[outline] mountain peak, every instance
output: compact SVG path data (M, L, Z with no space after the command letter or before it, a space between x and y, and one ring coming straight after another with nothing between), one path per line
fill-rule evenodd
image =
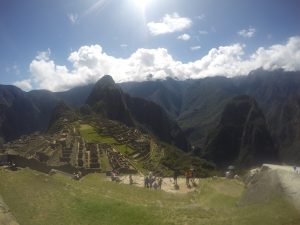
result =
M115 82L112 77L112 76L109 75L105 75L97 81L96 86L101 87L107 87L116 86Z
M132 119L124 98L125 97L122 91L115 83L112 77L108 75L105 75L96 83L92 91L86 101L87 105L93 108L95 112L109 119L116 120L124 123L129 126L132 126L134 123Z

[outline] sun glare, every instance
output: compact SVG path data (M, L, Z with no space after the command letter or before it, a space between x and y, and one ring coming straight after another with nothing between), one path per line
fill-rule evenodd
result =
M151 1L149 0L133 0L136 5L143 10L146 10L144 9L148 6L146 5Z

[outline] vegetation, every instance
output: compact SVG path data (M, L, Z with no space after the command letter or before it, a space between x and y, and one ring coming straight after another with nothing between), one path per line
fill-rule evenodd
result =
M299 213L281 198L273 199L270 203L252 205L245 207L238 207L237 202L244 189L243 184L235 180L222 180L202 179L200 188L190 194L174 194L126 185L113 183L106 180L102 174L90 174L79 181L76 181L58 174L50 176L27 169L15 171L0 170L0 180L5 182L0 182L0 192L11 211L20 224L42 225L78 225L82 224L97 225L128 225L137 224L141 225L160 224L188 224L241 225L263 225L267 224L278 225L284 224L295 225L300 223Z
M211 163L207 161L196 156L191 156L186 153L183 152L179 149L174 146L169 145L165 143L162 143L164 147L164 152L165 152L164 156L161 161L162 164L168 168L169 168L173 170L178 170L182 175L184 174L186 170L193 168L196 170L197 176L202 177L206 177L214 175L216 175L217 172L214 165Z

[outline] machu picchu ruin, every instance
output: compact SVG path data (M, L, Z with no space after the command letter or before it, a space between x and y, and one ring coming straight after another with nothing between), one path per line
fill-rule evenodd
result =
M159 145L151 135L143 133L136 128L130 127L118 122L102 118L85 121L79 120L71 122L64 118L60 118L60 127L64 127L56 132L47 132L43 133L37 132L30 135L24 135L15 141L9 142L3 145L2 152L19 164L26 166L30 166L33 160L42 167L45 166L48 170L57 168L62 170L66 170L69 172L79 170L85 174L91 172L108 172L114 170L124 173L142 173L148 169L152 169L158 166L160 158L164 155L163 147ZM152 156L156 160L152 162Z

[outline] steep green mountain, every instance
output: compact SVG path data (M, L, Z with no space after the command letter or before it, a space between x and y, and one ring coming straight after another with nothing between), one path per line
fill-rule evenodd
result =
M116 120L122 122L127 125L131 126L135 125L131 114L127 106L125 96L122 91L115 83L111 76L106 75L99 80L95 85L92 91L85 102L98 114L100 114L107 118L112 120Z
M109 119L119 121L129 126L138 126L146 131L150 131L162 140L171 144L174 144L180 148L187 151L189 149L189 145L183 133L177 124L169 118L167 114L158 104L139 98L135 98L123 93L120 87L116 85L111 76L106 75L97 82L86 102L95 112Z
M181 81L172 79L117 84L109 77L104 77L107 82L100 81L95 84L75 88L65 92L55 93L43 90L25 92L13 86L0 85L0 136L9 141L33 132L47 130L53 111L60 101L64 101L69 108L77 108L86 115L101 115L106 118L119 121L130 126L136 126L143 130L148 131L167 142L175 144L181 148L187 149L186 136L199 153L206 151L208 137L215 131L223 117L223 112L227 104L236 96L244 94L254 98L266 121L266 128L271 135L275 147L278 151L279 160L290 163L297 163L300 159L300 152L298 147L300 142L299 118L300 80L299 72L285 72L281 70L271 71L257 70L252 72L247 76L232 78L212 77L196 80Z
M221 119L218 125L207 138L207 142L205 148L205 156L220 166L227 166L230 164L236 164L240 167L247 167L255 165L260 165L261 163L274 162L278 159L277 152L270 134L263 114L254 99L245 95L235 97L229 102L226 105L221 115Z
M53 108L54 108L58 101L50 92L46 91L39 91L25 92L13 86L0 85L0 135L7 141L12 140L24 134L26 134L47 129L48 123L52 113Z
M124 83L119 84L123 91L130 94L131 96L136 97L147 99L154 102L163 107L166 112L173 118L178 117L181 111L182 99L183 89L186 88L180 84L183 84L171 78L167 78L166 81L157 80L157 81L136 82L132 82Z
M52 112L47 131L50 133L54 133L63 129L65 125L66 122L70 122L69 123L74 121L79 120L80 116L81 115L79 115L63 101L60 101L55 107Z
M110 76L105 76L94 85L76 88L68 91L59 93L53 93L49 91L41 90L37 90L29 92L25 92L15 87L2 85L0 88L0 135L7 141L13 140L25 134L29 134L38 131L45 131L51 126L53 118L56 113L57 107L61 108L63 104L64 108L73 106L77 107L83 105L85 101L96 114L101 115L108 119L120 121L129 126L138 126L146 131L149 131L163 140L171 144L174 144L183 149L188 150L188 143L177 124L169 118L162 108L158 105L142 99L132 98L123 92L115 83Z
M260 70L253 71L247 76L233 78L215 77L207 78L196 80L176 81L179 91L175 98L181 100L180 108L175 108L178 113L177 118L172 111L167 112L173 115L175 119L183 130L192 144L204 151L206 138L215 128L219 123L223 110L232 97L245 94L255 99L265 118L267 126L275 145L279 152L279 157L282 161L292 163L299 162L300 158L300 152L297 147L299 143L299 116L298 101L300 94L300 76L299 72L286 72L282 70L270 71ZM168 107L164 103L153 97L162 90L168 94L164 95L170 100L173 92L169 87L170 80L139 83L131 83L121 84L121 87L130 94L152 100L168 111ZM147 84L152 87L146 90Z
M171 115L177 120L180 126L189 138L193 145L202 146L206 136L215 125L220 117L220 113L229 99L235 95L240 94L240 90L236 86L232 80L224 77L212 77L198 80L177 81L170 78L163 81L151 81L139 83L130 82L124 84L120 84L124 91L126 91L131 95L148 99L160 105Z
M257 70L252 72L248 76L243 79L238 79L237 85L247 94L255 98L260 106L264 113L272 136L279 151L280 158L285 162L292 163L296 163L300 162L299 138L300 138L299 121L300 116L299 111L300 81L300 72L285 72L281 70L270 72L262 70Z

